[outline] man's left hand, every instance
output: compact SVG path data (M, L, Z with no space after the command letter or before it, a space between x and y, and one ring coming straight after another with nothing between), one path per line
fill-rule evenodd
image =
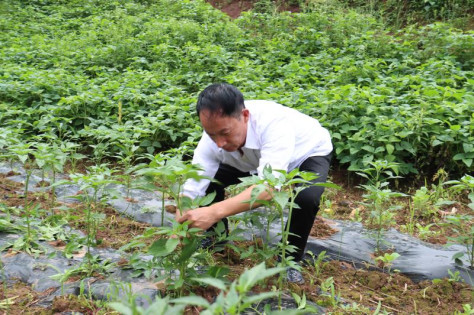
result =
M183 215L176 219L180 223L187 221L191 222L190 226L193 227L200 228L206 230L219 220L216 216L214 210L209 207L202 207L200 208L186 211Z

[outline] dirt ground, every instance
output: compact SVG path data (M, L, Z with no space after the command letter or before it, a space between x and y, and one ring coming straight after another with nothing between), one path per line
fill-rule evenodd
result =
M386 273L375 270L358 269L346 262L333 261L323 263L319 266L306 265L303 271L307 280L303 286L290 286L292 291L301 294L305 293L307 298L331 309L333 308L333 300L318 293L324 280L332 276L335 289L348 306L353 302L359 304L359 309L349 313L373 312L379 303L387 312L400 313L416 313L420 314L449 313L455 309L462 310L462 305L472 302L473 291L470 286L447 279L415 283L408 278L395 272ZM34 292L26 285L20 283L14 284L0 284L0 314L18 314L26 312L32 314L54 314L63 311L75 311L94 314L102 313L104 306L86 299L66 296L57 298L51 307L47 309L38 308L35 304L48 292ZM360 207L363 192L346 172L334 170L331 174L331 181L341 186L340 190L327 190L325 200L331 201L321 205L321 210L313 227L312 236L326 238L337 231L331 227L331 220L326 219L326 206L330 204L332 217L348 220L355 209ZM136 235L140 235L149 225L124 218L109 206L98 210L105 214L105 219L97 235L100 240L100 247L111 247L116 249L132 240ZM251 257L241 259L239 254L228 249L223 253L215 253L216 262L231 267L230 280L236 278L245 268L255 265L255 260ZM26 198L15 192L23 186L0 176L0 204L15 207L24 204ZM66 205L70 208L69 221L73 227L84 230L85 226L81 214L81 204ZM31 193L28 198L29 202L36 203L48 210L51 205L51 195L47 193ZM268 290L277 283L274 278L259 286L259 290ZM235 246L246 248L252 244L238 241ZM446 238L432 238L432 243L444 243ZM201 295L207 298L218 293L205 291ZM199 314L198 309L188 309L188 314ZM401 212L398 224L405 223ZM55 206L66 206L57 202ZM191 288L195 292L199 292L198 288ZM58 248L65 245L58 242Z
M228 15L233 19L239 17L243 11L247 11L254 8L256 2L259 2L256 0L208 0L207 2L211 4L214 7L220 10ZM277 7L279 11L299 12L299 6L291 1L275 1Z

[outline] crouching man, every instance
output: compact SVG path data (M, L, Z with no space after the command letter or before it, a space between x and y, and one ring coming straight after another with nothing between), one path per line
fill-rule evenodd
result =
M197 112L204 131L201 139L194 153L193 164L198 164L203 167L203 175L216 180L212 183L208 180L188 180L184 186L183 194L191 198L215 192L216 196L213 205L188 211L181 216L177 215L178 222L191 221L191 226L206 230L210 229L223 219L227 230L227 217L246 211L251 210L249 203L253 186L234 196L224 199L224 188L240 182L239 178L255 174L262 175L265 166L270 165L273 170L284 170L288 172L296 168L300 170L315 173L319 177L312 182L326 182L333 148L329 133L317 120L295 110L271 101L257 100L244 101L242 93L233 85L221 83L209 86L200 93L197 103ZM316 215L319 209L320 197L325 187L310 186L300 192L295 201L299 208L293 211L290 223L288 243L298 249L290 255L298 262L303 258L305 246ZM303 283L304 279L299 271L288 267L287 278L288 282ZM258 199L271 199L270 193L263 193ZM253 208L259 206L254 203Z

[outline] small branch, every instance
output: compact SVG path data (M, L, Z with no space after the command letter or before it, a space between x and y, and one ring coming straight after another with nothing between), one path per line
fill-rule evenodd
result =
M0 185L0 188L4 189L8 191L12 191L12 189L6 186Z
M401 311L397 309L387 306L382 304L378 301L373 301L375 300L368 299L368 301L378 305L380 303L381 305L381 307L389 309L399 313L401 313Z

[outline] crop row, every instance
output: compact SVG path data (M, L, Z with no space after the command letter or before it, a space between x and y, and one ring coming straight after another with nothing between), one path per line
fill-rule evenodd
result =
M398 33L389 33L374 19L349 10L343 11L326 4L299 14L282 13L277 15L249 13L234 21L202 1L184 1L136 2L123 0L110 3L73 1L68 2L32 1L27 5L15 0L4 11L1 23L0 118L3 133L14 132L26 140L35 137L72 141L93 152L96 159L126 153L122 142L126 140L136 156L178 146L187 140L192 144L201 132L193 108L197 92L212 82L225 81L237 85L248 99L260 98L273 100L298 109L317 118L331 131L337 160L352 170L363 169L378 158L399 163L402 174L436 170L441 167L460 175L472 170L474 157L473 114L474 110L473 71L474 33L445 28L445 24L434 24L418 29L408 28Z

